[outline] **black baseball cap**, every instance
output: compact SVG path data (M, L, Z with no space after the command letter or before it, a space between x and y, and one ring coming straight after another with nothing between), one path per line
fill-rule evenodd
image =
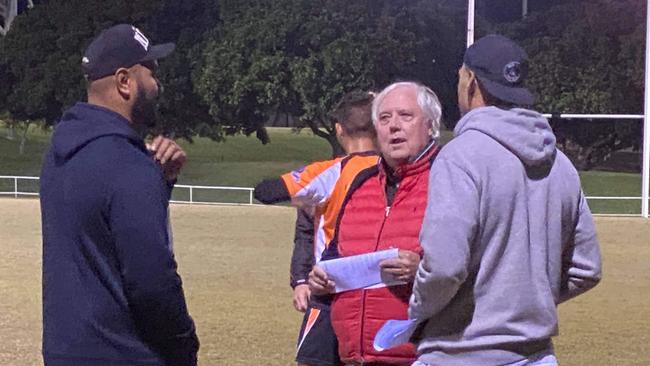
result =
M503 101L523 106L529 106L535 103L535 97L524 85L527 74L528 64L528 57L525 51L513 41L501 35L487 35L477 41L467 49L464 58L464 65L475 73L481 84L490 95Z
M105 30L100 33L91 43L86 50L82 59L82 70L89 80L96 80L112 74L118 69L123 67L127 68L140 63L148 61L153 61L168 56L175 48L175 43L168 43L157 45L151 45L149 39L137 28L128 24L119 24Z

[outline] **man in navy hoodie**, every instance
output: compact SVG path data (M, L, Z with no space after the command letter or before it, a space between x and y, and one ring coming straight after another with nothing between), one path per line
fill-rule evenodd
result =
M193 321L188 313L181 282L174 257L168 222L168 203L175 179L185 160L185 153L171 140L155 139L152 154L137 131L154 123L155 105L160 86L155 75L157 60L170 54L175 44L150 45L148 39L134 26L123 24L105 30L88 46L81 65L88 81L88 103L79 103L67 110L55 129L41 175L41 202L43 233L43 355L46 366L75 365L113 366L118 365L195 365L199 345Z

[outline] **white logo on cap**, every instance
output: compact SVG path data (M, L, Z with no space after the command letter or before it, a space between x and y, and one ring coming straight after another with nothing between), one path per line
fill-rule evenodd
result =
M146 50L144 51L148 51L149 44L149 40L147 38L140 30L135 27L132 27L132 28L134 32L134 38L137 42L141 44L141 46Z
M87 58L89 57L83 57L82 59L82 63L86 64L90 62L91 61Z
M521 69L521 65L518 61L514 61L505 65L503 72L503 75L506 80L511 83L516 83L520 80L522 75Z

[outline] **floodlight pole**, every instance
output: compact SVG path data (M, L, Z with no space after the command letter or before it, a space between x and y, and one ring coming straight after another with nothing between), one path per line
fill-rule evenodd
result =
M467 47L469 48L474 42L474 31L475 9L475 0L469 0L468 4L468 8L467 31Z
M648 218L648 194L650 190L650 104L650 0L646 2L646 19L645 51L645 102L643 112L644 116L643 121L643 171L641 179L641 200L641 216Z

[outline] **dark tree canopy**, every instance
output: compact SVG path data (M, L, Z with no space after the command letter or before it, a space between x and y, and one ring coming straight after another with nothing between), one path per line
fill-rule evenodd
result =
M16 18L10 31L4 38L4 60L9 67L9 71L13 80L10 93L6 98L6 107L15 119L44 120L51 124L61 116L62 110L83 98L85 85L80 70L81 56L86 45L98 31L110 25L122 22L141 23L152 10L151 1L140 0L111 2L95 0L52 0L39 5Z
M108 2L99 0L52 0L43 3L23 13L15 19L9 33L2 39L0 63L0 80L3 90L0 94L0 109L10 114L5 122L10 128L21 132L20 152L22 153L25 143L29 126L36 123L43 123L47 126L58 120L64 110L79 100L84 100L85 84L80 69L82 53L86 45L99 30L121 22L142 23L155 7L151 1L141 0Z
M198 92L210 106L210 113L231 131L240 130L249 133L260 129L273 113L285 113L299 118L302 126L308 127L317 135L327 139L333 147L335 153L339 152L332 121L328 117L328 112L343 94L354 89L378 89L397 79L419 79L428 84L437 77L432 86L444 96L451 95L455 89L455 72L462 53L462 23L453 21L463 17L458 11L433 5L427 2L384 0L350 2L340 0L324 2L289 0L274 1L268 0L249 3L225 2L221 13L223 23L213 30L204 52L203 68L197 76L196 84Z
M549 113L566 113L643 114L643 94L645 39L645 2L641 0L596 0L592 1L574 1L552 7L548 11L532 14L524 20L501 27L502 31L520 42L529 53L531 66L529 80L538 95L537 109ZM642 122L629 120L585 121L554 120L553 124L560 146L580 169L589 169L608 159L614 151L629 148L638 150L642 139Z
M191 140L193 136L202 136L220 139L219 131L208 112L208 106L195 92L192 75L202 69L201 58L202 47L207 31L213 28L219 16L218 1L209 0L177 1L162 1L159 8L149 19L146 25L147 29L156 43L169 42L176 42L176 50L167 58L161 62L161 68L158 75L164 88L161 97L159 111L161 116L156 132Z
M298 128L306 128L329 141L335 154L339 152L329 111L343 94L354 89L379 89L392 81L408 79L422 81L440 95L446 126L453 126L458 117L456 102L457 71L465 48L466 0L336 0L321 2L302 0L183 0L50 0L41 2L17 17L9 34L0 39L0 111L12 125L57 121L63 110L85 96L85 84L79 67L81 55L87 43L103 28L128 21L143 29L155 43L176 41L177 51L161 62L160 77L165 90L161 97L159 126L156 131L190 140L194 136L206 136L218 141L230 134L255 134L263 143L269 142L264 126L276 116L289 116L298 121ZM642 113L645 42L645 0L582 0L530 2L531 13L523 19L518 16L520 0L500 0L495 2L477 1L477 35L495 31L511 36L524 46L531 57L530 84L539 96L537 109L546 113ZM641 123L633 121L610 123L578 123L553 120L561 145L581 168L589 168L608 158L614 150L639 147ZM498 10L511 7L511 14Z

